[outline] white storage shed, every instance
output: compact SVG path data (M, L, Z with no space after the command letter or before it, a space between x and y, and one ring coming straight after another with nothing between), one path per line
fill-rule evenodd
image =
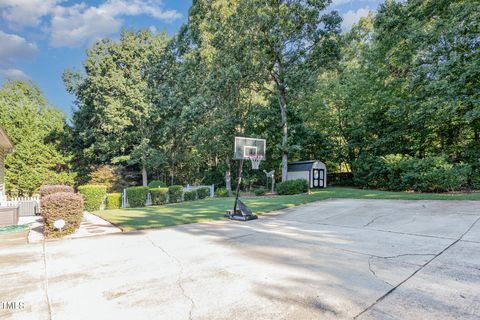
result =
M308 181L311 188L326 188L327 184L327 172L326 165L322 162L318 160L309 160L307 161L288 162L288 167L287 180L304 179Z

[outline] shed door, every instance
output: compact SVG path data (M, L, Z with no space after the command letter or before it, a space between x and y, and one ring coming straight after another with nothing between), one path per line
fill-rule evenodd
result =
M324 188L325 186L325 170L323 169L313 169L313 187L316 188Z

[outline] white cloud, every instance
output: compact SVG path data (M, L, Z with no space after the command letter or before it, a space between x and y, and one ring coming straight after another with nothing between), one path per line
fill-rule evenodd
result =
M170 22L180 18L181 14L174 10L163 10L161 0L105 0L97 6L91 6L84 3L84 2L68 6L62 4L64 0L0 0L0 16L7 21L11 27L18 27L37 26L43 23L50 35L50 44L55 47L75 47L87 44L97 39L111 35L118 32L123 24L122 17L129 16L147 15L162 21Z
M98 7L81 4L68 7L57 6L53 13L51 24L51 36L50 41L53 47L62 47L66 46L71 47L80 46L88 43L100 38L105 37L118 32L121 28L123 22L120 17L145 14L164 21L172 21L181 17L181 14L174 10L164 10L159 7L160 2L156 1L129 0L109 0L98 6Z
M368 8L361 8L355 11L351 10L350 10L343 15L342 29L345 30L349 30L352 26L353 24L358 22L362 16L363 17L369 16L368 15L371 10L367 7Z
M36 53L37 47L34 43L30 43L25 39L17 35L6 33L0 30L0 65L5 66L13 65L16 59L29 59L33 57Z
M342 6L343 5L352 3L356 2L357 3L365 3L369 2L372 3L376 2L380 4L381 0L333 0L331 4L332 7Z
M30 77L20 70L15 67L16 59L29 59L33 58L37 50L37 46L33 43L30 43L25 39L17 35L6 33L0 30L0 76L11 79L29 80Z
M49 14L59 1L60 0L0 0L0 15L4 20L8 22L10 27L17 29L24 27L36 26L40 24L41 17Z
M334 6L339 6L345 4L347 4L353 1L354 0L333 0L331 5Z
M13 68L1 69L0 67L0 76L7 79L16 80L20 80L27 81L31 80L31 77L26 74L21 70Z
M154 34L158 33L158 31L156 27L152 25L150 26L148 27L150 28L148 28L151 33Z

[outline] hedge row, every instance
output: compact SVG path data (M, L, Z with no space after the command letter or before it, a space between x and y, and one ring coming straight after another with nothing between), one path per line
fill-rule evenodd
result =
M218 197L229 197L229 193L227 189L225 188L218 188L215 192L215 196Z
M304 179L297 179L295 180L290 180L277 184L276 189L277 193L280 195L286 195L299 194L308 192L308 181Z
M197 189L197 193L198 199L204 199L210 196L210 188L203 187L205 188L201 188Z
M168 188L157 188L155 189L150 189L151 198L153 206L154 205L161 205L166 204L168 200L168 196L169 190Z
M186 191L184 194L184 201L192 201L197 199L197 192L196 190L192 190L190 191Z
M78 187L78 192L82 195L84 199L85 209L91 212L100 210L102 205L104 201L107 196L107 185L84 185Z
M447 158L441 156L421 158L421 159L403 155L389 155L382 157L363 156L352 164L352 170L354 174L354 181L357 186L397 191L405 191L410 190L424 192L440 192L460 190L464 188L468 183L469 177L472 171L469 165L459 163L455 164L449 163Z
M138 186L136 187L131 187L126 189L126 194L128 201L129 208L130 207L145 207L149 191L149 187Z
M127 188L126 193L129 207L145 207L148 199L148 194L150 194L152 203L154 205L162 205L168 203L175 203L183 201L190 201L207 198L210 194L210 188L202 188L185 192L183 186L176 185L166 188L163 187L159 188L152 188L139 186ZM106 209L116 209L121 207L122 199L122 193L111 193L106 196Z
M117 209L121 208L122 200L122 194L120 193L111 193L107 195L106 208L107 209Z
M44 220L44 235L48 238L55 238L75 232L79 227L83 216L84 206L84 201L81 195L70 192L59 192L46 195L42 198L42 213ZM62 218L65 222L65 226L60 230L56 229L53 222Z
M172 203L181 202L182 200L183 190L184 190L183 186L179 185L173 185L168 188L169 192L169 202Z

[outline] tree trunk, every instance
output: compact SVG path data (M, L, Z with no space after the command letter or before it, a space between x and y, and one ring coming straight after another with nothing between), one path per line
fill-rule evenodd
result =
M282 182L287 180L288 162L288 133L286 103L286 92L285 87L282 83L278 85L279 104L281 113L282 133Z
M145 164L142 164L142 171L141 169L142 177L142 184L143 186L147 186L148 185L148 181L147 172Z
M231 163L229 159L227 159L227 169L225 175L226 188L229 194L231 194L232 190L231 185Z

